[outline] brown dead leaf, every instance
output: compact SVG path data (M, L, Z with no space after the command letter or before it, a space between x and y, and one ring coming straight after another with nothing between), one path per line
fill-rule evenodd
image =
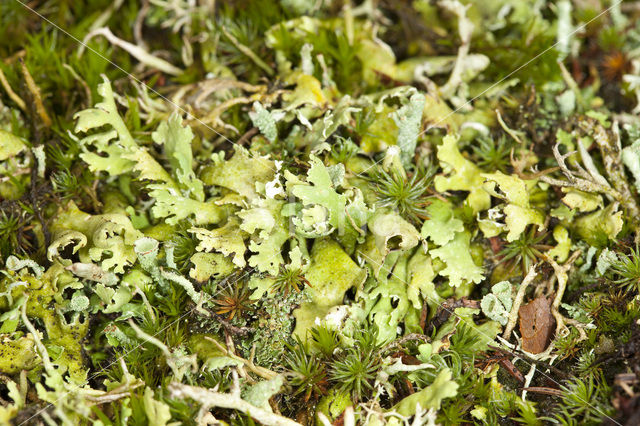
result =
M555 320L551 312L551 299L541 296L519 308L519 325L522 338L522 349L528 352L536 354L544 351L550 343L555 326Z

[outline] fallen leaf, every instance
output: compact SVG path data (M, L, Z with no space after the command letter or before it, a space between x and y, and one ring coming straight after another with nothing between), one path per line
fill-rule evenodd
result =
M550 342L555 325L555 320L551 312L551 301L544 296L540 296L519 309L520 326L520 330L522 337L522 347L525 351L536 354L542 352L546 349Z

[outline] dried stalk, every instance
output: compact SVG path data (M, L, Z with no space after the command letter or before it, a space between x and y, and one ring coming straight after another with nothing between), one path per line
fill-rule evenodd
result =
M474 26L471 20L466 15L467 10L470 5L464 5L458 1L448 0L442 0L437 4L441 7L455 14L458 18L458 28L461 44L458 49L456 61L453 69L447 82L441 88L441 93L444 98L449 98L463 81L462 76L466 66L465 62L469 52L470 48L471 37L473 32Z
M200 387L191 386L175 382L168 385L170 393L173 398L190 398L201 404L203 411L214 407L219 408L233 409L248 415L262 424L268 426L301 426L299 423L274 413L255 406L242 399L241 397L237 374L234 372L234 384L230 393L222 393L213 391Z
M611 132L609 132L599 123L594 120L590 120L580 123L583 129L592 133L595 141L599 148L602 156L606 172L616 191L620 194L618 200L626 211L631 219L633 227L637 231L639 227L638 220L640 217L640 209L632 193L624 172L624 168L621 158L621 147L618 122L613 123Z
M599 178L595 177L578 165L576 171L570 170L566 164L565 160L572 155L576 153L576 151L569 152L563 155L558 150L559 142L552 149L555 158L562 173L567 179L567 181L557 179L546 176L541 176L540 179L545 182L555 186L574 188L584 192L595 193L603 193L616 200L620 199L622 195L608 185L599 184Z
M564 323L572 323L570 319L565 318L559 311L559 307L563 297L568 279L567 273L574 261L578 258L581 253L581 250L576 250L566 262L561 266L551 258L546 258L546 260L553 268L557 279L558 285L555 297L551 307L552 314L556 321L556 336L564 336L568 333L568 329Z
M183 71L179 68L168 62L151 54L141 47L137 45L130 43L115 36L108 27L102 27L94 30L87 34L82 42L84 46L92 38L99 35L103 36L112 44L123 49L133 56L139 61L147 66L157 69L167 74L174 75L180 75ZM84 48L81 48L78 52L78 56L82 55Z
M502 337L508 340L516 324L519 310L525 296L528 285L532 283L536 275L536 265L532 265L529 270L527 274L520 285L515 299L511 310L509 314L508 321L505 330Z
M231 351L230 351L214 339L213 339L205 335L205 339L211 342L221 351L227 356L233 359L241 362L247 367L249 371L267 380L270 380L276 377L278 374L268 369L263 367L257 366L251 361L240 357Z
M7 80L5 75L0 68L0 84L1 84L11 100L13 100L22 111L26 113L26 104L13 90Z
M40 90L22 59L20 59L20 63L23 76L28 89L32 96L32 99L35 105L35 110L40 118L42 123L45 127L51 127L52 123L51 119L47 113L43 103L41 95Z
M540 180L555 186L574 188L584 192L595 193L601 193L620 204L625 210L631 221L631 225L636 233L636 239L640 238L640 208L632 193L624 172L624 168L621 157L621 146L617 120L613 123L611 131L607 131L604 126L594 119L589 118L578 124L587 133L592 135L599 148L603 161L607 177L607 180L599 173L591 157L585 148L579 142L579 150L584 168L576 164L576 170L570 170L565 161L570 156L576 152L570 152L563 155L558 151L559 142L553 148L553 153L563 174L567 179L566 181L541 175Z

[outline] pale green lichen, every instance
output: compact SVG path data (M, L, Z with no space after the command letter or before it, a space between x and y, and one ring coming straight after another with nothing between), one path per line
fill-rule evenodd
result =
M439 274L448 277L450 285L456 287L461 285L463 281L468 281L478 283L484 279L483 271L482 267L476 265L470 253L470 237L469 232L457 232L454 239L437 249L430 250L429 253L433 258L437 258L441 260L446 264L446 268L440 271Z
M276 169L274 163L266 157L257 156L253 155L245 149L237 146L233 157L227 160L219 159L216 157L214 166L204 169L200 176L203 182L207 185L215 185L229 189L250 200L259 197L256 188L256 182L268 182L272 180Z
M55 258L63 259L59 250L70 243L74 244L74 252L78 252L81 262L86 263L99 262L103 270L123 273L125 266L133 264L136 258L133 248L135 240L142 237L142 233L134 228L129 218L125 215L117 213L100 215L90 215L79 210L75 204L72 203L59 213L58 219L52 228L55 237L52 244L48 250L48 256L50 260ZM64 259L67 263L71 260Z
M351 288L360 286L366 277L366 271L358 267L356 263L345 253L338 243L329 239L320 239L315 242L311 254L311 265L305 275L310 284L309 290L307 290L310 300L294 311L296 322L294 334L306 340L306 331L315 324L316 319L322 319L332 307L342 304L345 293Z
M234 265L231 260L222 254L218 253L206 253L200 252L194 254L190 259L190 261L194 266L190 269L189 274L190 277L198 282L205 282L212 277L217 278L223 277L232 273L234 269Z
M234 264L240 267L244 267L246 263L244 256L246 249L243 232L239 226L239 220L231 218L224 226L210 230L202 228L193 228L189 230L200 242L197 248L198 251L205 252L218 251L226 255L232 255Z
M484 314L491 319L498 322L504 326L508 321L508 316L511 310L512 304L512 291L511 284L505 280L492 286L491 293L484 296L481 302L481 308Z
M491 174L483 174L482 177L487 180L484 186L488 193L495 197L500 198L508 203L503 209L505 216L505 228L509 231L505 239L510 242L518 238L529 224L537 225L539 230L544 229L544 215L538 210L531 207L529 199L530 197L528 187L532 186L535 182L527 182L515 176L506 175L500 172L496 172ZM500 193L496 192L499 187Z
M369 280L366 284L364 290L364 309L371 322L377 326L378 332L378 342L383 343L389 342L396 336L399 324L404 320L406 328L411 329L411 320L407 318L411 307L407 293L408 257L404 254L396 261L389 275L380 275L377 280Z
M77 383L81 383L86 378L87 370L85 369L82 342L89 329L86 312L76 316L69 322L62 316L61 307L56 309L56 304L62 301L61 296L63 289L74 280L61 264L54 264L39 277L22 272L17 277L24 285L11 287L11 300L17 301L22 297L26 298L23 308L28 318L37 319L42 322L46 331L46 344L51 347L61 348L53 362L69 374L72 380ZM7 358L17 368L32 369L37 363L34 356L34 344L33 339L25 337L7 345L5 350L14 351L17 358ZM2 290L6 290L10 283L9 279L5 278L0 284ZM7 303L3 297L0 302L6 310ZM15 360L21 360L18 364Z
M490 195L484 190L483 185L484 179L481 171L477 166L467 159L463 157L458 149L457 144L459 140L459 136L449 134L443 138L442 144L438 147L437 156L446 175L435 176L435 187L437 191L442 192L450 190L460 190L469 191L469 195L467 198L467 203L476 213L485 210L490 207Z
M213 11L211 2L150 1L142 8L119 0L103 10L88 1L82 22L73 8L62 8L70 34L101 34L125 50L101 49L101 56L133 73L128 79L87 55L60 63L56 51L73 52L72 38L51 37L33 14L22 25L43 34L26 38L20 28L0 24L0 46L7 57L0 70L0 359L4 390L0 424L28 421L63 425L129 423L160 425L228 422L294 426L297 422L383 425L534 421L543 415L560 423L601 424L604 417L623 418L610 374L594 376L593 357L613 366L625 362L614 349L635 343L626 328L637 316L633 239L638 241L639 123L627 102L640 94L634 49L636 12L615 5L580 37L569 34L604 9L561 1L486 1L342 2L339 8L322 1L227 2ZM564 384L562 398L530 393L544 383L539 366L529 367L530 356L506 362L498 348L517 352L528 337L516 330L527 314L519 307L540 296L550 300L551 342L535 361L582 373ZM491 79L555 41L554 51L497 83ZM587 69L593 53L597 53L597 78L580 79L566 68ZM381 170L392 175L393 196L383 200ZM161 64L148 74L128 60L130 52L144 64ZM510 379L504 367L526 374L524 385ZM589 394L589 405L574 409L580 392Z
M98 91L104 100L93 108L76 113L76 132L91 133L80 140L85 150L81 157L93 171L104 171L113 176L128 174L137 174L138 179L151 182L147 186L150 196L156 200L151 212L157 217L166 218L167 223L173 224L193 214L196 224L217 223L223 218L223 210L212 203L204 202L203 184L195 175L192 169L191 141L194 137L191 128L183 127L180 117L174 114L167 121L162 123L152 135L153 140L164 147L175 179L160 165L146 149L139 146L133 138L117 110L109 81L105 78ZM109 128L111 129L97 132L93 130ZM97 151L91 153L90 148Z
M280 266L284 261L281 253L282 247L290 237L286 219L281 213L284 203L283 201L265 198L253 201L251 208L240 211L238 215L242 220L241 229L252 235L248 247L249 251L253 253L249 258L248 264L261 272L267 272L275 276Z
M146 386L143 399L144 409L151 426L166 426L171 419L171 414L169 405L161 401L154 399L154 391L150 388Z
M410 97L405 105L404 105L393 114L393 118L398 128L397 145L401 150L403 162L406 165L410 164L412 158L415 152L419 132L420 132L422 121L422 116L425 104L425 96L420 93L415 93Z
M573 229L582 238L591 245L598 246L605 244L607 240L615 238L622 229L623 225L622 211L617 211L618 207L618 203L612 203L605 207L588 214L575 219L572 225Z
M565 204L572 209L582 212L591 212L598 208L603 206L602 196L600 194L588 193L574 189L562 188L563 192L567 194L561 199Z
M415 227L401 217L396 213L391 213L380 210L369 219L368 224L370 230L374 236L378 250L384 255L388 254L391 250L408 250L416 246L420 239L420 235Z
M18 271L24 268L30 268L36 278L40 278L44 272L44 268L42 267L36 262L30 259L19 259L14 256L9 256L5 262L6 267L11 271Z
M418 406L423 409L439 409L444 399L455 397L459 386L452 378L452 373L450 369L443 369L437 376L431 385L405 398L393 407L394 411L403 416L413 416L418 409Z
M554 248L550 249L547 253L549 257L561 263L567 260L571 248L572 242L570 238L568 230L564 226L558 225L554 227L553 234L554 238L558 244Z
M162 289L166 289L170 282L176 284L184 289L186 293L197 306L199 310L204 297L201 293L196 291L192 283L188 279L177 273L167 269L160 264L159 253L159 242L152 238L146 236L135 241L134 246L134 250L143 269L150 274L156 284ZM167 263L166 251L165 254L165 263Z
M272 379L259 382L248 389L243 395L243 399L255 406L271 411L271 407L268 402L270 398L279 392L284 383L284 379L282 375L278 375Z
M89 166L92 171L105 171L113 176L131 172L135 164L131 159L126 158L125 154L130 153L138 148L126 125L122 120L118 112L111 86L107 78L103 75L103 81L96 90L103 100L92 108L81 111L74 116L77 121L75 128L76 133L81 132L86 133L94 129L102 129L84 137L80 141L85 150L80 156ZM88 150L89 146L95 147L96 153Z
M462 232L464 228L463 222L455 217L451 204L439 200L435 200L426 208L429 215L429 220L425 221L421 230L421 234L424 239L429 239L439 246L441 246L452 240L458 232Z
M291 193L300 199L303 206L310 207L317 205L324 207L328 213L327 223L331 226L331 232L336 232L339 238L347 238L358 233L359 228L365 224L373 211L365 205L361 192L358 188L348 188L341 193L337 191L342 183L340 178L334 183L330 170L316 157L310 156L311 167L307 174L307 182L303 184L295 183L291 185ZM305 221L300 217L295 223L302 225L304 230ZM310 212L306 212L307 218Z
M603 276L615 261L619 260L617 254L613 251L605 247L601 252L597 260L596 267L596 271L599 276Z
M632 175L635 181L636 190L640 191L640 138L628 146L624 148L621 152L621 158L624 165L628 168Z
M4 161L10 158L15 156L25 150L27 146L24 141L20 138L5 130L0 129L0 161Z
M275 113L267 111L261 103L256 101L253 105L254 110L249 115L254 125L259 128L261 132L269 141L274 142L277 137L277 121L282 117L283 113Z

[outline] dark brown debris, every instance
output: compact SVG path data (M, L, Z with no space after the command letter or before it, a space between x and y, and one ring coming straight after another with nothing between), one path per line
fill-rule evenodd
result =
M555 320L551 312L551 299L541 296L521 307L519 311L520 326L520 330L522 337L522 347L525 351L536 354L544 351L548 346L551 340L555 327Z

